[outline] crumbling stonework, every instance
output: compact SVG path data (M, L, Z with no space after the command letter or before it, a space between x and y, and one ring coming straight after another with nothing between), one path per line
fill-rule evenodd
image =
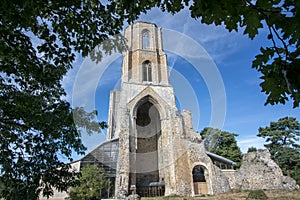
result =
M125 31L125 37L128 43L128 51L124 52L122 67L122 74L121 89L112 91L110 97L107 137L107 141L98 147L79 161L79 167L90 163L100 163L110 171L110 176L115 184L115 199L132 199L128 196L134 190L142 196L150 196L151 190L157 189L153 196L160 192L164 195L171 195L192 196L204 194L216 194L230 191L232 189L294 189L298 187L293 179L283 176L279 167L272 161L268 152L263 151L246 154L242 165L239 171L230 170L224 171L217 167L214 163L225 163L225 167L234 165L234 162L210 152L206 152L201 136L193 128L192 124L191 111L185 110L180 114L176 106L174 90L170 83L166 55L163 50L161 30L155 24L142 22L138 22L127 27ZM114 152L111 144L114 143Z
M208 188L208 193L211 194L216 194L230 191L230 188L229 183L226 176L224 175L220 169L213 164L211 159L206 155L205 147L203 142L199 143L195 142L189 142L189 156L190 162L193 167L197 165L200 165L206 168L205 175L206 180ZM194 190L193 191L192 195L195 195Z
M272 160L269 151L265 150L261 150L256 152L251 152L244 155L242 164L240 169L235 173L231 174L227 174L231 189L251 190L262 189L286 189L290 190L294 189L298 189L300 187L296 183L296 181L289 177L283 175L282 171L278 165Z
M109 113L109 124L107 138L109 140L119 137L119 150L116 173L115 190L115 197L121 197L121 192L135 186L140 193L144 193L146 188L153 184L163 184L165 188L164 193L166 195L176 194L186 196L191 196L199 194L199 188L194 189L193 171L196 166L202 169L201 173L205 173L205 178L199 185L204 188L204 193L213 194L223 192L230 190L228 182L226 178L219 169L215 167L211 159L207 155L200 134L194 131L192 125L191 112L185 110L181 115L178 111L175 101L175 94L172 86L169 82L167 61L166 56L162 48L162 41L161 30L152 23L138 22L126 28L125 32L125 36L128 42L128 51L124 52L122 67L122 82L120 91L115 91L111 93Z

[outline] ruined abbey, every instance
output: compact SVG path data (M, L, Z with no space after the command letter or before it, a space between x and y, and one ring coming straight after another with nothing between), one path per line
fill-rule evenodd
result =
M90 163L97 163L106 170L110 180L114 186L109 196L120 199L134 191L141 196L159 196L175 194L185 196L193 196L201 194L215 194L229 191L233 188L239 188L238 182L246 181L233 168L235 163L225 158L206 151L200 135L193 129L190 111L184 110L180 114L176 106L174 91L169 81L169 77L166 54L163 50L161 29L152 23L138 22L127 27L124 35L127 40L128 50L123 54L121 89L111 91L110 96L109 116L108 121L107 140L81 159L73 164L78 169Z
M169 83L167 59L162 47L162 40L161 31L155 24L138 22L128 27L125 31L125 37L128 43L128 51L124 53L122 68L122 80L121 91L111 91L109 114L107 140L118 139L118 151L115 181L115 195L120 196L123 191L129 192L130 188L135 187L138 194L142 196L147 196L149 192L161 193L165 195L176 194L188 196L197 194L202 191L210 194L224 192L230 190L226 177L220 175L220 169L216 167L204 148L200 135L193 130L192 125L191 114L188 110L180 114L175 104L175 97L172 85ZM228 160L217 156L216 158L230 165L235 164Z

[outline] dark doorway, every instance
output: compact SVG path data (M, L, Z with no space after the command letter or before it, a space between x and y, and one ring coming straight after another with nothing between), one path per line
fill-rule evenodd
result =
M194 190L195 195L202 194L208 194L208 190L205 175L205 168L199 165L198 165L194 167L192 173L193 176Z

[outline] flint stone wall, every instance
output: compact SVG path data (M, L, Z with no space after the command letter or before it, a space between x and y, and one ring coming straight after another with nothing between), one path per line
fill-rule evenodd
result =
M225 174L228 178L231 189L251 190L262 189L289 189L287 190L299 189L299 186L297 185L295 180L289 177L283 175L281 168L271 159L271 156L268 150L261 150L256 152L250 152L244 155L242 164L239 171L231 174Z

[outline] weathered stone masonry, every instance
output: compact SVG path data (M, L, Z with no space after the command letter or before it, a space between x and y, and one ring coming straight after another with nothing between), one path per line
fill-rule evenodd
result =
M161 30L151 23L138 22L126 28L125 32L125 36L128 41L129 50L124 53L122 68L122 83L120 91L113 91L110 98L109 125L107 139L119 138L119 150L116 174L116 196L118 197L122 191L128 191L133 184L138 188L143 188L153 184L163 184L165 188L165 195L175 194L189 196L199 193L194 191L193 170L194 166L201 166L204 172L205 176L206 193L212 194L230 190L226 177L221 176L215 177L223 172L214 166L211 160L206 154L200 135L195 132L192 128L191 112L185 110L180 116L175 103L175 98L173 88L169 82L167 62L166 56L162 48L162 43Z
M186 110L179 113L175 103L175 97L173 88L169 83L167 59L162 47L161 29L152 23L138 22L127 27L125 33L129 48L124 54L122 66L122 74L121 89L110 92L110 100L107 136L107 140L81 159L73 163L77 170L89 164L98 164L106 170L109 178L114 184L115 191L109 191L116 199L124 199L133 187L140 196L168 195L175 194L185 196L193 196L201 194L214 194L226 192L232 189L292 189L299 188L293 179L284 176L276 163L272 161L268 152L261 152L251 153L244 156L244 161L239 171L220 169L218 166L231 168L235 163L225 158L206 151L203 143L200 134L193 130L191 112ZM52 199L64 199L68 194L56 192Z

